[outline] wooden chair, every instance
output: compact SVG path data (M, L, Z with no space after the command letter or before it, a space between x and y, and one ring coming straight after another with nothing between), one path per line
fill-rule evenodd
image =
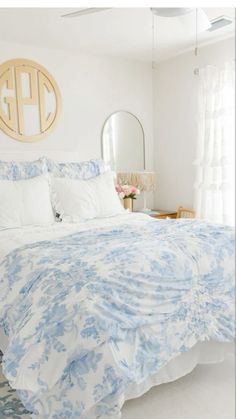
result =
M177 217L175 218L195 218L195 214L196 214L194 210L193 209L185 208L180 206L177 211Z

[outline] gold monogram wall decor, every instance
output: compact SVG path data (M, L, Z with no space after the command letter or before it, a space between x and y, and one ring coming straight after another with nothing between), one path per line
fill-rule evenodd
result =
M40 140L53 129L59 117L61 106L61 98L59 89L56 82L50 74L44 67L33 61L26 59L14 59L6 62L0 65L0 128L9 136L17 140L25 142L31 142Z

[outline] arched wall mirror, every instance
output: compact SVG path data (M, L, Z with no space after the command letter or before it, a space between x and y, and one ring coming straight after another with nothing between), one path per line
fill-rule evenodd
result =
M131 113L126 111L117 111L110 115L106 120L103 126L102 133L102 156L105 161L114 171L119 172L141 171L145 170L145 140L144 131L141 123L137 117Z

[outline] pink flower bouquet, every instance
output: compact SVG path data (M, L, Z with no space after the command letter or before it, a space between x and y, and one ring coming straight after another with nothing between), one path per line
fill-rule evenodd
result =
M116 186L116 190L118 193L120 198L123 199L129 198L134 199L136 199L136 196L140 194L140 190L137 188L131 185L118 185Z

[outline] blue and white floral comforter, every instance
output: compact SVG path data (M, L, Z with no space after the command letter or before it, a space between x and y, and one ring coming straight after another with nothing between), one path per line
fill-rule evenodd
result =
M3 258L0 264L0 321L9 335L9 345L4 357L4 372L12 387L16 389L26 408L34 413L36 417L58 419L87 419L119 414L122 397L131 383L140 383L182 352L188 351L197 341L212 340L227 342L234 338L234 233L230 227L212 225L196 220L173 220L157 221L145 216L141 223L132 222L132 218L118 225L82 231L52 240L45 240L24 245L12 251Z

